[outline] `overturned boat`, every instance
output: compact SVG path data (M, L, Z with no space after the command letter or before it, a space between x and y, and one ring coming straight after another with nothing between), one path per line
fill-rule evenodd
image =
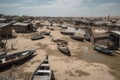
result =
M51 32L49 31L44 31L39 34L43 35L50 35Z
M11 65L15 63L19 63L19 62L24 60L30 57L31 55L32 57L32 53L33 54L35 50L28 50L26 51L19 52L11 54L10 54L3 56L0 57L0 68L3 67Z
M71 27L67 27L67 29L61 31L62 34L67 35L73 35L75 32L76 31L75 28Z
M74 33L74 32L62 31L61 32L62 34L67 35L73 35Z
M36 40L43 39L45 37L42 35L36 35L32 37L31 36L31 40Z
M72 34L74 35L70 35L70 38L78 41L84 41L84 36L76 34Z
M64 54L70 56L71 56L70 50L69 49L67 45L61 44L62 45L58 45L58 50Z
M0 57L3 56L7 55L7 52L5 51L0 51Z
M66 44L67 46L68 42L68 41L60 39L52 39L51 41L55 42L57 45L64 44Z
M63 28L61 29L65 29L69 28L65 25L60 26Z
M32 75L31 80L51 80L52 76L52 71L50 69L49 61L48 60L48 56L46 56L46 59L40 64Z

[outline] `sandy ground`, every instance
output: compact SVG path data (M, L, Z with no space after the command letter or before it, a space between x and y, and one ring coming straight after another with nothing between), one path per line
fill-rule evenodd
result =
M51 35L53 36L45 36L45 38L40 40L33 41L30 39L32 35L33 35L41 31L46 30L45 28L42 29L38 29L38 32L32 33L23 34L17 33L17 38L8 40L7 45L7 47L10 53L12 52L16 52L24 50L32 49L36 49L35 56L29 60L22 64L18 66L15 66L7 70L5 70L2 72L0 72L0 74L5 76L9 76L12 71L12 75L9 77L13 77L20 80L29 80L30 78L30 77L38 65L45 59L45 55L49 55L49 61L51 66L51 70L53 70L55 77L56 80L116 80L114 79L118 80L109 72L112 71L107 65L101 63L89 62L89 59L88 61L80 58L82 55L83 54L89 53L90 54L95 53L95 52L92 47L91 43L87 42L88 41L82 42L76 41L69 38L69 36L62 35L60 32L61 29L56 27L54 31L51 31ZM67 40L69 43L69 45L68 45L71 52L72 57L69 57L63 54L57 50L57 45L53 42L50 40L53 38L57 38ZM15 49L16 50L11 50L11 44L13 44Z

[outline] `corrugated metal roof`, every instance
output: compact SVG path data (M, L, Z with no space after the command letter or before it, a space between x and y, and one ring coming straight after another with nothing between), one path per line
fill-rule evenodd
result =
M104 21L96 21L95 24L98 25L102 25L107 23Z
M114 25L119 26L120 26L120 23L117 23Z
M120 20L118 20L117 23L120 23Z
M10 25L12 23L0 23L0 28L2 28Z
M27 26L32 23L26 23L18 22L12 25L17 26Z
M7 19L3 18L0 18L0 21L5 21Z
M107 33L101 33L97 34L93 34L94 36L94 38L98 38L109 37L109 34Z
M120 36L120 31L111 31L111 32L116 34Z

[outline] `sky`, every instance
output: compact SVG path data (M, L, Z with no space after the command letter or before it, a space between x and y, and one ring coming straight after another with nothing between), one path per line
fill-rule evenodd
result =
M0 14L15 15L21 15L38 16L45 16L62 17L77 17L88 16L86 17L91 16L105 16L109 15L114 16L120 16L120 0L0 0Z

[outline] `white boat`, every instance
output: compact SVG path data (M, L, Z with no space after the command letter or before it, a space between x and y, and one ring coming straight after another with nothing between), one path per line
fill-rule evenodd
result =
M31 80L51 80L52 76L51 77L52 71L50 69L49 61L48 60L48 56L46 56L46 58L37 68L33 74L31 78Z

